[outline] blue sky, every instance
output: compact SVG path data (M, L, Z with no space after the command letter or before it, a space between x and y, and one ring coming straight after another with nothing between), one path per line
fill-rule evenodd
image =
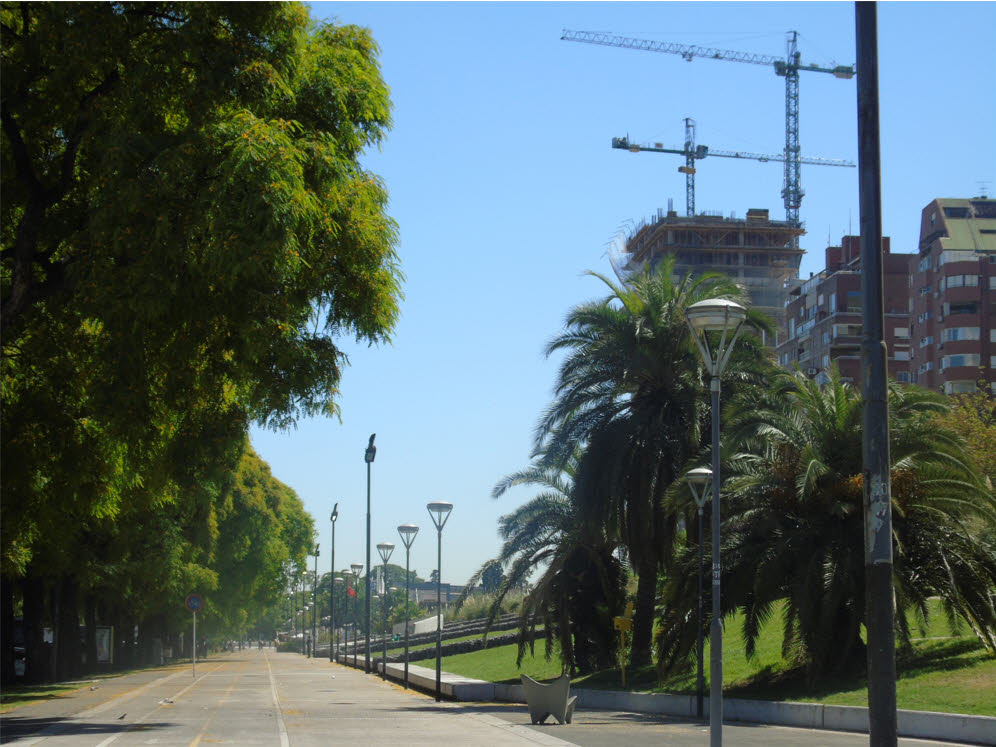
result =
M572 305L605 295L600 281L582 275L588 269L610 274L605 245L630 220L638 221L673 202L683 215L686 190L678 156L611 150L614 135L680 148L686 116L697 120L697 141L714 149L780 153L784 145L784 80L765 67L560 41L562 28L598 31L784 57L787 30L798 30L803 64L853 64L855 57L853 3L416 3L313 3L312 15L369 27L381 48L382 72L392 91L394 127L381 151L367 154L364 165L384 178L391 194L390 214L399 222L406 297L393 345L373 349L342 340L350 359L341 387L342 422L308 419L286 433L252 430L252 442L278 478L296 490L316 520L321 544L320 570L330 568L330 506L339 502L335 567L365 561L366 471L362 456L369 434L378 433L372 485L372 544L388 539L397 545L392 562L405 564L396 525L411 521L423 528L412 549L412 567L425 578L436 565L436 538L425 503L445 499L456 506L443 533L443 581L462 583L499 549L496 519L532 495L523 489L493 501L489 492L501 476L529 465L534 425L551 398L558 363L542 354ZM878 5L882 159L883 227L895 252L916 252L920 210L935 197L967 197L996 191L996 3L889 2ZM800 77L800 140L803 156L856 160L856 82L804 71ZM859 230L857 169L803 166L804 276L821 269L826 242ZM784 219L781 164L713 159L698 162L696 209L743 217L748 208L769 208L774 219Z

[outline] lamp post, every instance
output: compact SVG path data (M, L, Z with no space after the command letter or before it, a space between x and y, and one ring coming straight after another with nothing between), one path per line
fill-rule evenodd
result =
M334 505L330 518L332 530L331 539L330 588L330 641L329 662L334 661L334 647L335 643L334 639L336 630L335 623L335 582L336 580L334 570L335 561L334 554L335 524L338 517L337 502Z
M305 605L306 593L306 585L305 580L308 574L306 568L302 570L300 583L301 599L301 622L302 644L302 655L306 654L307 622L307 610Z
M437 529L437 625L436 658L436 702L441 701L441 608L442 604L441 593L441 533L453 507L451 503L445 502L430 502L427 507L433 522Z
M333 619L330 637L330 660L335 661L334 655L338 653L339 644L338 633L338 629ZM335 576L333 571L332 588L333 599L334 597L336 584L342 585L344 583L344 579L340 576ZM332 651L333 641L335 645L335 651L333 655Z
M703 507L708 498L709 486L712 480L712 470L707 468L695 468L685 474L698 509L698 604L697 627L697 717L701 719L704 713L703 632L703 555L704 533Z
M356 621L357 616L356 613L358 605L358 598L354 604L354 667L358 666L357 665L358 627ZM353 574L356 580L355 586L358 586L359 578L364 566L361 564L355 563L350 566ZM368 591L367 604L369 610L369 574L368 575ZM367 639L369 639L369 627L367 630Z
M413 524L407 523L398 526L398 531L406 550L405 597L405 645L404 668L404 688L407 689L408 685L409 628L409 610L410 576L409 566L410 556L410 549L420 528Z
M377 549L383 561L383 576L384 588L382 602L382 606L383 610L382 614L383 628L382 632L383 644L382 679L386 679L387 634L387 602L388 598L387 579L387 563L394 549L395 545L389 542L382 542L377 545Z
M746 317L746 309L737 303L724 299L709 299L692 304L685 311L687 322L704 364L711 377L713 503L712 508L712 618L710 628L711 663L710 670L710 743L712 747L722 746L723 679L720 577L720 378L728 361ZM710 332L719 334L718 344L713 349L709 337Z
M365 615L366 625L365 670L368 674L371 670L371 654L370 641L371 619L371 590L370 586L371 550L371 466L375 459L376 449L374 442L376 433L370 435L368 445L365 451L364 459L367 466L367 502L366 525L366 566L367 570L366 585Z
M312 602L313 606L312 613L312 632L310 654L313 659L317 656L317 587L318 583L317 566L319 554L319 544L316 543L314 549L314 559L315 557L312 591L313 598Z

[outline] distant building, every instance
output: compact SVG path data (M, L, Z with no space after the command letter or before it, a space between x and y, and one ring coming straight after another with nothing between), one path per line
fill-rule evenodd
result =
M771 315L780 330L784 328L787 284L797 278L803 251L796 247L797 239L806 231L785 221L770 220L768 209L749 209L745 219L701 214L690 217L678 216L675 211L659 212L654 218L639 225L626 241L621 266L616 269L623 274L635 272L648 265L654 269L664 255L676 256L675 274L681 276L712 271L722 272L738 280L748 293L751 305Z
M860 237L844 235L839 246L826 247L826 268L790 291L786 307L786 336L776 348L778 364L791 370L797 364L805 374L820 381L826 381L831 364L836 364L846 382L860 383L860 346L863 329L863 301L861 284ZM910 382L911 339L909 301L910 275L916 259L915 254L891 254L889 237L883 237L883 255L885 336L888 352L888 369L890 377L902 382Z
M918 260L913 277L910 309L913 345L912 368L913 380L921 386L948 394L974 391L977 381L984 380L992 392L996 390L996 329L993 324L996 283L996 199L979 198L975 199L935 199L922 210Z

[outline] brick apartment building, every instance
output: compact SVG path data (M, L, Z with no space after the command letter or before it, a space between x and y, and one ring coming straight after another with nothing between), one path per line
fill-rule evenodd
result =
M860 383L860 347L862 332L863 300L861 286L860 237L844 235L839 246L826 247L826 268L791 290L786 305L787 334L776 347L778 363L789 370L796 364L810 377L825 383L832 362L836 363L845 381ZM883 263L885 308L885 337L889 353L888 368L890 377L903 382L911 381L910 277L918 256L913 254L891 254L889 237L883 237Z
M920 386L949 394L974 391L977 381L985 380L991 391L996 391L996 328L993 323L996 312L996 199L979 198L975 199L935 199L922 210L918 258L914 270L911 288L912 379Z

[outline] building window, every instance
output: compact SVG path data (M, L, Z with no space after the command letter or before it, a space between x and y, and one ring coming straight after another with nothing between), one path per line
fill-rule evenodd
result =
M899 339L910 339L910 331L908 327L895 327L893 331L894 336Z
M953 315L960 314L976 314L978 310L976 303L951 303L949 306L949 314Z
M911 377L909 372L903 371L897 372L897 381L901 383L910 383Z
M919 345L920 348L924 348L925 346L933 344L933 335L920 338Z
M898 350L894 352L893 356L896 360L905 361L910 361L910 352L905 350Z
M822 364L823 368L828 368L830 364L830 356L825 354L822 358Z
M958 394L971 393L976 391L976 386L974 382L970 381L949 381L944 384L944 394Z
M944 207L943 210L945 217L952 218L970 218L970 212L968 207Z
M980 327L954 327L945 329L943 333L943 342L951 342L963 340L980 340Z
M829 309L831 313L836 313L836 293L830 295L829 302Z
M996 368L996 355L992 355L991 357L990 364L990 368Z
M955 354L941 357L941 370L952 367L979 366L980 362L980 354Z

